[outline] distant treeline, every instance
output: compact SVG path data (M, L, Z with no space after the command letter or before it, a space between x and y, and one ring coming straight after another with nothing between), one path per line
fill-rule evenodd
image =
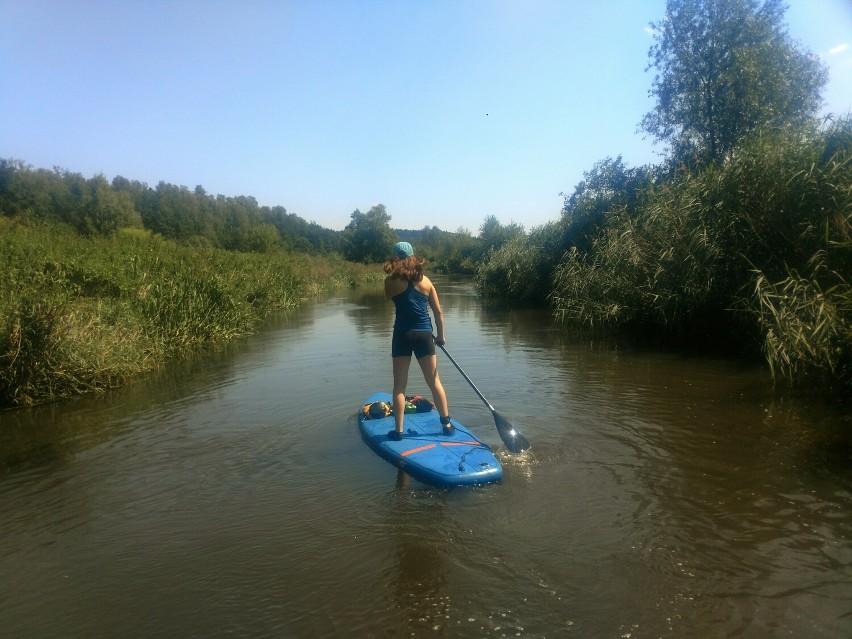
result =
M122 229L143 229L186 246L256 253L280 252L319 255L339 254L354 262L373 263L385 260L393 243L399 240L411 241L420 255L427 257L436 271L473 274L489 252L523 229L515 224L503 225L493 216L486 217L476 237L463 227L451 233L434 226L411 230L395 230L390 227L390 216L380 203L364 214L355 209L345 230L337 231L306 220L280 206L260 206L253 196L209 195L201 185L191 189L160 181L156 187L118 175L109 182L103 174L88 178L71 170L35 168L17 159L0 159L0 214L23 222L63 224L84 237L107 237Z
M153 188L142 182L117 176L110 182L101 174L87 179L81 174L58 168L51 170L33 168L18 160L4 159L0 161L0 211L4 216L66 223L85 236L109 235L122 228L143 228L169 239L190 245L248 252L266 252L276 248L313 254L338 252L341 248L341 232L328 229L289 213L281 206L260 206L254 198L246 196L231 197L209 195L201 185L193 190L161 181Z

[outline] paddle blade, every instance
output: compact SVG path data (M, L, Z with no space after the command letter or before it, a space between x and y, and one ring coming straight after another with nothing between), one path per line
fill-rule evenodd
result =
M519 453L529 448L530 445L528 441L512 424L496 411L492 411L498 433L506 446L512 453Z

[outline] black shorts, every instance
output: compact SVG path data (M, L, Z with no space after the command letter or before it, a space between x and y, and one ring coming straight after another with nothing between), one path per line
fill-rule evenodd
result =
M426 356L435 354L435 343L432 333L428 331L404 331L398 332L394 331L392 341L392 357L409 356L413 353L417 359Z

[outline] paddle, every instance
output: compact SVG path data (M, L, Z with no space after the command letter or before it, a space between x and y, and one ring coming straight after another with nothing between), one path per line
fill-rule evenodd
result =
M506 419L496 411L442 344L437 344L454 365L491 412L494 418L496 428L502 440L506 446L511 452L516 453L522 452L530 447L528 440Z

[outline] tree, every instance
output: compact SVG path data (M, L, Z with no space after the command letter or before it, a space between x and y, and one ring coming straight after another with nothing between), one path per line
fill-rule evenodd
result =
M800 123L812 117L820 105L820 93L827 80L827 70L815 56L799 49L786 32L782 19L786 6L778 0L668 0L665 19L652 25L656 42L649 50L649 67L657 70L649 95L656 99L656 107L642 119L641 127L658 140L669 144L674 159L713 162L726 158L739 142L762 127Z
M271 252L279 246L279 237L277 228L273 224L263 223L251 227L244 238L242 249L246 251L261 253L266 253Z
M564 202L561 221L563 230L561 244L559 248L560 253L573 247L584 253L591 251L595 239L605 226L608 217L622 211L628 215L634 215L642 201L643 195L653 180L653 172L649 167L627 168L620 155L614 159L610 157L596 163L590 171L584 172L584 179L577 184L573 193L569 196L564 194Z
M391 217L382 203L372 207L367 213L363 213L356 209L351 215L351 221L345 228L343 234L343 252L346 259L355 262L372 263L384 261L390 254L397 237L389 224Z
M483 251L486 253L490 250L498 250L507 242L514 237L525 234L523 226L513 222L508 225L502 225L494 215L487 215L479 230L479 238L482 244Z
M103 175L99 174L82 184L78 193L77 212L75 221L78 231L85 235L110 235L120 228L135 227L142 228L142 220L134 205L132 198L127 192L113 190Z

